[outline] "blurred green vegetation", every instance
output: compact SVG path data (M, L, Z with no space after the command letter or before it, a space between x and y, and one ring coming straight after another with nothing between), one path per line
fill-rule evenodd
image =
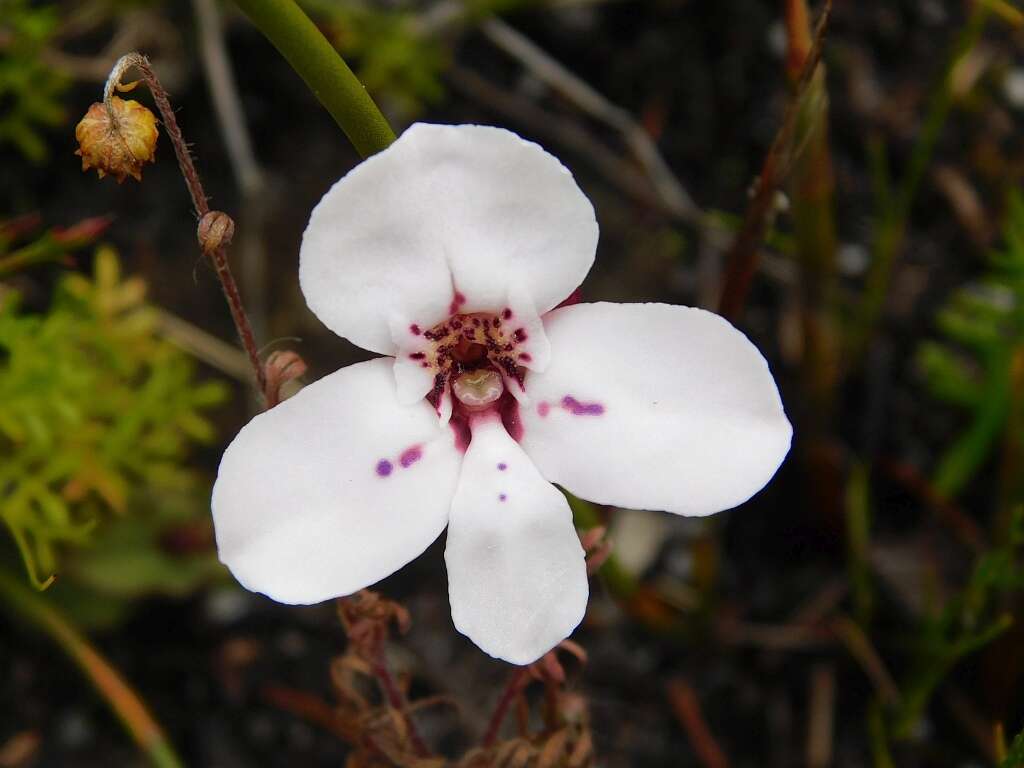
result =
M140 278L122 278L114 250L101 246L95 253L93 276L69 273L60 277L46 313L24 313L17 293L7 290L0 298L0 510L0 515L16 542L30 579L41 588L55 575L102 593L127 599L147 592L183 593L210 576L216 568L205 516L207 487L187 462L191 445L210 442L216 436L204 413L224 399L227 391L219 381L196 381L194 361L158 336L159 312L145 303L145 285ZM184 546L185 554L175 555L167 540L198 522L198 545Z
M936 688L948 675L955 664L968 655L985 647L1013 625L1014 621L1005 598L1024 589L1024 561L1020 560L1024 546L1024 510L1018 510L1013 518L1010 534L1006 543L995 547L980 556L965 586L941 605L934 608L922 618L912 642L906 680L900 687L902 695L893 712L892 733L895 738L907 738L920 721Z
M43 131L62 123L66 115L62 99L69 80L45 62L40 54L53 35L59 20L59 8L53 5L33 3L28 0L0 0L0 105L0 145L11 144L33 162L42 163L48 155L48 146Z
M328 39L346 56L357 62L356 74L371 93L389 96L402 111L414 115L421 113L425 107L440 101L444 93L440 75L448 61L447 49L437 40L420 32L415 8L385 7L365 2L340 3L329 0L303 0L302 5L319 20Z
M956 290L937 316L937 325L944 339L923 342L918 349L918 360L929 391L937 399L965 410L970 415L968 427L944 452L935 469L932 482L936 491L947 497L958 494L972 478L989 455L1007 426L1014 392L1013 365L1017 356L1024 352L1024 196L1016 190L1010 194L1003 237L1005 245L990 255L986 272L975 281ZM1010 440L1020 440L1022 436L1010 434Z

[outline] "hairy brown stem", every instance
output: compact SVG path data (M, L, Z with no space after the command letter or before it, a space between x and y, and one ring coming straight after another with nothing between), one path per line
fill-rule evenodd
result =
M180 169L200 223L211 211L199 176L167 95L146 57L138 53L130 53L120 58L113 68L104 90L104 102L109 105L114 91L124 73L131 67L138 69L147 85L160 112L168 137L172 144ZM258 349L252 328L244 308L239 290L228 262L226 248L222 243L209 248L200 235L200 244L204 254L210 258L228 304L236 330L249 359L260 391L266 403L273 400L268 392L265 372L260 360Z
M517 698L525 685L528 667L519 667L512 672L489 722L482 741L482 747L487 748L492 747L497 739L498 733L510 707Z

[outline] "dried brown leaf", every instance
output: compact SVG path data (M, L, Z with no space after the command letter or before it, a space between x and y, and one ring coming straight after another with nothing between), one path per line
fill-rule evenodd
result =
M565 754L569 736L568 730L563 728L551 735L543 745L539 753L537 763L537 768L555 768L561 761Z

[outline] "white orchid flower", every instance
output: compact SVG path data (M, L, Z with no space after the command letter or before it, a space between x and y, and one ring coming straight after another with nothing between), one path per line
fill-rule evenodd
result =
M365 161L334 185L313 211L300 251L300 282L310 309L335 333L383 357L346 367L312 384L244 427L225 452L211 500L220 557L244 586L284 603L308 604L346 595L379 581L419 555L447 527L446 559L453 624L486 652L515 664L531 663L569 635L584 617L589 591L583 552L566 499L552 483L599 504L703 516L741 504L770 481L789 449L792 432L766 361L746 337L719 316L697 309L660 304L592 303L558 307L583 280L593 263L599 233L593 208L563 164L538 146L498 127L415 124L387 149Z

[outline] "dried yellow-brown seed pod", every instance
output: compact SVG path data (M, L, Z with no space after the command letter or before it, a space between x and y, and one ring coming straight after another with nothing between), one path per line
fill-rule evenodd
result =
M112 95L109 108L103 103L93 103L76 128L76 136L80 147L75 153L82 157L83 172L96 167L100 179L110 173L120 184L128 174L141 181L141 169L145 162L153 162L158 134L155 116L148 108L133 100L126 101Z

